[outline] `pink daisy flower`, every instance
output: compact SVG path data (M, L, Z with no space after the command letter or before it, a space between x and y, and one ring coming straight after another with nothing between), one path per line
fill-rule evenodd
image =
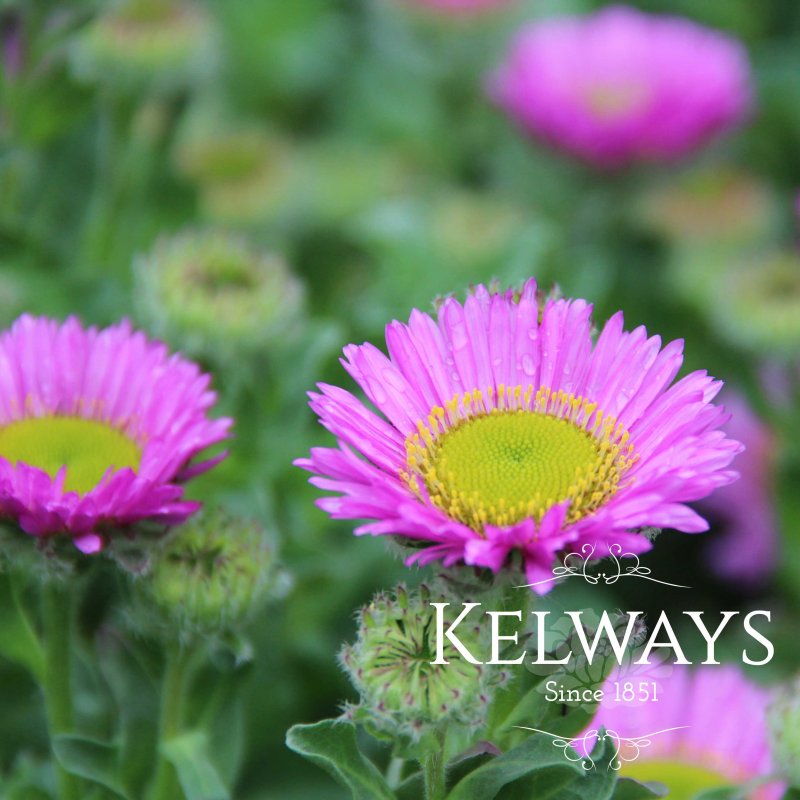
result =
M602 168L617 168L633 162L676 160L742 120L751 105L750 71L746 54L741 43L685 19L653 16L625 6L612 6L586 17L553 18L524 27L514 39L503 63L490 79L489 91L493 99L528 133Z
M163 344L150 341L126 322L104 329L85 328L73 317L62 323L25 314L0 336L0 512L32 536L69 535L84 553L100 550L110 530L147 519L164 525L181 522L199 507L199 503L183 500L181 482L212 467L223 456L191 465L197 453L227 437L231 419L209 419L208 412L217 397L209 388L210 379L194 364L168 352Z
M604 697L585 737L576 741L581 756L590 753L600 729L605 728L617 754L614 765L621 775L643 781L658 781L670 788L670 797L691 798L707 790L729 786L751 786L746 796L750 800L780 800L786 787L776 781L766 718L769 692L748 681L736 667L704 666L694 669L676 664L667 675L655 679L647 665L620 668L610 676L604 686ZM650 693L650 700L626 702L622 693L627 682L637 694L643 686ZM654 688L657 701L652 700Z
M335 494L317 503L335 518L372 520L356 529L356 534L399 535L420 548L408 561L426 563L436 559L501 570L513 553L520 553L530 583L547 579L557 553L587 543L601 556L614 543L633 553L649 549L648 539L631 531L645 526L668 527L688 532L706 531L708 523L686 505L736 478L728 466L741 446L718 429L728 416L711 402L722 384L702 372L692 373L670 387L682 363L682 341L665 345L642 328L624 332L622 312L613 315L593 342L591 306L583 300L553 299L542 302L531 279L520 292L493 293L483 286L475 287L463 305L450 297L439 306L438 321L415 309L407 325L395 321L385 328L389 357L370 343L345 347L343 365L383 416L374 413L349 391L322 383L309 402L322 424L340 440L338 448L317 448L295 463L313 473L312 484Z

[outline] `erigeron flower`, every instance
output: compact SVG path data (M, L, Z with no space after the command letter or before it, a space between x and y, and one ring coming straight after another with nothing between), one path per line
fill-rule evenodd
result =
M605 728L618 750L612 765L619 768L619 775L644 782L653 781L666 785L674 798L691 798L703 791L732 786L748 786L747 800L779 800L785 787L776 781L769 744L766 717L769 692L749 681L737 668L711 665L692 669L678 664L656 679L646 666L630 665L615 671L604 684L604 698L590 726L590 731ZM588 732L580 747L584 755L590 753L596 738ZM650 697L646 702L640 699L640 676ZM634 688L629 702L624 695L626 683ZM653 686L658 698L653 701Z
M231 419L210 419L209 412L217 397L209 388L210 379L195 364L169 352L163 344L149 340L125 322L104 329L84 328L74 316L63 323L23 314L0 338L0 512L30 534L42 538L66 533L83 552L97 551L115 530L146 520L161 524L181 523L200 506L198 502L183 500L183 481L213 466L221 457L193 464L200 451L227 438Z
M516 35L502 64L491 77L489 89L493 99L527 133L601 168L617 168L641 161L656 162L673 160L689 153L742 120L751 105L750 71L745 50L738 41L682 18L655 16L624 6L611 6L585 17L552 18L530 24Z
M323 383L310 395L312 408L338 440L337 448L317 448L296 464L313 473L312 483L335 496L319 499L318 505L338 519L366 519L355 534L392 535L417 548L407 561L425 563L441 558L446 566L461 562L498 571L513 563L518 553L531 584L549 578L557 553L588 542L599 556L613 543L634 554L650 548L648 538L632 532L647 525L696 532L707 530L707 522L686 505L737 478L728 467L741 446L718 429L727 419L724 409L711 403L722 384L699 370L671 385L682 364L682 341L663 344L642 327L626 333L621 311L610 318L594 341L590 305L583 300L541 299L532 279L520 291L494 292L481 285L474 288L463 305L451 297L439 304L438 319L414 310L407 325L394 321L385 328L389 357L370 343L345 347L343 364L382 416L345 389Z
M380 593L358 613L358 635L355 645L345 645L340 654L340 661L360 695L361 703L345 707L345 718L365 724L373 730L418 740L425 732L451 722L477 730L485 720L494 691L508 679L508 673L496 667L468 663L448 639L442 642L445 665L431 664L436 656L435 626L432 602L453 602L453 599L424 586L410 592L401 584L390 593ZM480 625L459 627L459 640L472 652L480 652L488 647L487 635ZM452 624L456 615L450 618L452 607L444 610L444 626Z

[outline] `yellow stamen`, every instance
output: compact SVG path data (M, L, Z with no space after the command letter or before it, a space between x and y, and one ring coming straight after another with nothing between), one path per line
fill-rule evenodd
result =
M574 522L597 510L617 491L626 472L636 459L625 427L583 398L544 387L534 392L533 387L499 385L496 392L475 390L453 397L444 406L431 409L427 422L418 422L417 431L406 439L407 465L400 475L414 492L421 495L422 485L431 501L451 517L481 532L487 524L500 526L511 525L530 516L539 522L550 507L569 499L567 521Z

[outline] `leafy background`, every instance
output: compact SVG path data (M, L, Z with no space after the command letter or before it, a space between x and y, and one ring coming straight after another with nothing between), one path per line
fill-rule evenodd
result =
M292 588L255 618L247 631L255 656L236 676L247 680L246 698L221 721L212 748L217 762L242 766L237 798L341 798L345 793L283 745L289 726L333 716L352 690L334 663L339 644L354 635L352 610L399 579L418 581L378 540L355 540L348 524L331 521L312 504L316 493L290 461L329 439L305 405L304 394L318 379L350 385L336 358L346 342L380 341L384 323L476 282L517 283L529 276L595 302L597 320L624 308L628 325L687 340L687 368L702 367L738 386L776 431L774 487L782 539L775 578L756 591L712 577L707 546L723 529L697 538L666 532L645 562L659 574L697 588L689 602L694 609L774 608L777 660L755 677L775 681L796 671L800 650L792 621L800 602L800 507L796 404L776 402L776 374L794 376L799 342L789 340L776 352L731 331L740 327L728 292L744 246L736 211L700 244L691 224L666 225L647 198L676 189L700 176L740 171L765 190L764 223L746 244L754 269L770 250L796 248L795 193L800 183L800 7L794 0L651 0L640 8L682 14L740 37L751 54L759 105L743 129L679 167L600 174L524 139L486 99L482 83L520 22L561 12L587 12L603 4L587 0L524 0L472 22L433 17L388 0L232 0L199 6L209 25L199 61L186 71L149 73L146 64L97 68L85 59L88 31L108 7L100 2L3 1L0 10L5 59L0 110L0 321L5 327L23 310L106 325L123 317L142 320L131 267L164 234L204 227L238 230L257 247L282 254L306 290L306 309L293 335L266 342L260 352L211 364L223 411L238 418L231 458L193 486L195 497L227 504L264 521L276 539ZM0 659L0 769L23 771L46 751L35 686L11 660ZM108 656L107 693L137 691L143 732L155 701L152 688L114 644L113 582L98 582L84 616L85 635ZM192 137L214 140L243 133L257 141L257 168L186 161ZM593 600L622 608L682 609L678 592L656 599L639 587L621 586ZM83 711L102 730L115 705L101 702L87 681ZM800 303L799 260L779 291ZM199 691L208 693L225 682L210 672ZM237 714L245 734L230 740Z

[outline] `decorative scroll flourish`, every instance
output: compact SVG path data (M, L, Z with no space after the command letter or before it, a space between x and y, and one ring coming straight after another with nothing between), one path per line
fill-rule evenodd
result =
M688 589L688 586L663 581L652 577L650 568L642 566L637 555L630 552L624 552L621 544L608 545L608 554L595 559L596 546L586 542L578 552L571 552L565 555L560 563L553 567L553 577L532 583L520 585L514 588L529 588L573 577L580 577L592 585L604 584L613 585L623 578L639 578L670 587ZM612 567L609 571L591 572L587 569L592 562L611 558ZM632 559L633 563L622 564L621 559Z
M524 726L515 726L516 728L542 734L551 737L554 746L564 751L565 758L572 763L580 763L584 770L589 771L596 769L596 765L590 754L589 742L593 740L600 742L609 741L613 744L614 750L607 766L608 770L619 771L624 763L636 761L644 750L651 745L654 737L674 731L688 728L690 726L678 726L635 737L625 737L610 729L590 729L581 736L569 739L543 730Z

